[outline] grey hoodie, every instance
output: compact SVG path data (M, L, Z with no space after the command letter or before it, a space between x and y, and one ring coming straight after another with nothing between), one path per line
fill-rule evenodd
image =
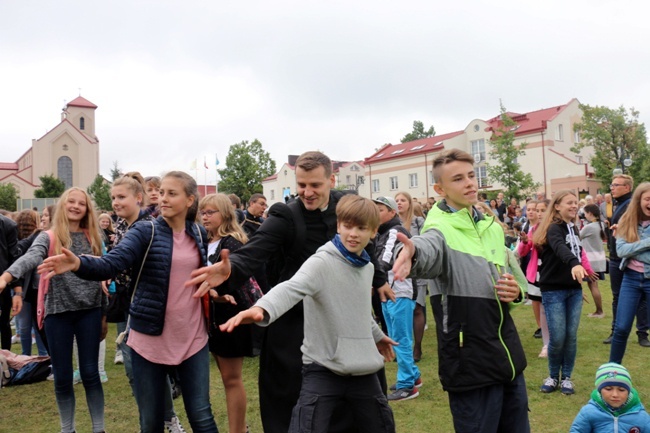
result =
M306 261L295 275L289 280L277 285L255 304L266 311L265 318L259 325L267 326L299 302L304 299L304 339L301 347L304 364L317 363L340 375L363 375L375 373L384 366L383 358L375 344L385 336L371 316L371 287L374 269L371 263L362 267L354 267L344 257L332 242L328 242Z

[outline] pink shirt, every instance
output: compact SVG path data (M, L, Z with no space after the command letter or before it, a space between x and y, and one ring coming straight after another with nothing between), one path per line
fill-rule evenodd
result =
M644 263L638 260L631 258L627 263L627 268L629 268L632 270L640 273L644 273ZM650 221L644 221L641 223L642 227L646 227L650 225Z
M173 249L170 273L168 294L164 327L161 335L157 336L147 335L131 329L127 344L139 354L150 362L167 365L178 365L195 354L207 344L208 336L200 299L192 298L197 287L184 288L184 283L190 279L190 273L201 266L199 251L193 238L184 231L173 235Z

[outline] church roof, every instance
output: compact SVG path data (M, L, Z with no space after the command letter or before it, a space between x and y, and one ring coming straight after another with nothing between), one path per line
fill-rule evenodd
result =
M0 170L16 170L18 169L18 165L17 163L1 162L0 163Z
M79 107L92 108L94 109L99 108L96 105L84 98L80 96L78 96L78 97L69 102L66 106L74 106Z

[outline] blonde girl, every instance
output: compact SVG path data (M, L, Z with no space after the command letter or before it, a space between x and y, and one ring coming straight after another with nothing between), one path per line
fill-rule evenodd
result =
M225 390L229 427L229 433L246 433L246 394L242 378L243 361L245 356L252 356L252 325L246 325L235 329L232 333L222 332L218 327L246 308L235 304L228 282L210 290L212 296L215 300L211 303L211 316L209 346L219 368ZM208 264L214 264L220 261L220 252L224 250L235 251L248 241L247 236L237 221L235 211L228 196L224 194L210 194L202 199L199 205L201 221L208 232L209 239L208 252Z
M548 393L560 389L563 394L569 395L575 392L571 379L577 352L577 335L583 299L581 282L587 274L581 263L582 251L578 229L575 225L578 209L578 197L570 190L562 190L555 193L543 218L533 236L533 243L538 250L541 261L539 283L550 336L548 347L548 357L549 375L541 387L541 392Z
M71 272L64 272L50 279L48 293L45 299L45 317L44 324L52 365L55 393L61 424L61 431L67 433L75 431L75 396L73 388L73 366L72 361L73 341L76 337L79 354L79 367L94 432L102 432L104 428L104 395L98 368L98 357L100 341L104 339L107 327L102 315L102 308L106 299L99 281L86 281ZM102 243L99 225L91 199L84 189L73 187L64 192L57 203L52 224L55 254L59 254L63 251L72 251L75 255L102 256ZM39 235L27 252L10 267L0 278L0 287L31 272L47 257L50 246L50 236L44 232Z
M650 249L648 245L650 234L650 182L643 182L635 189L627 209L618 222L615 233L616 237L616 253L622 259L620 268L624 272L618 302L615 325L610 352L610 362L621 362L625 353L627 341L640 300L650 295Z

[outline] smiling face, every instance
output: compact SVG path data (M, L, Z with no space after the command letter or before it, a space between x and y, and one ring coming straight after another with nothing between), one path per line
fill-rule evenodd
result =
M194 197L186 194L183 182L175 177L167 176L162 181L160 191L161 196L160 201L160 211L162 216L167 220L185 220L189 209L194 202Z
M88 209L88 205L86 200L86 196L80 191L72 190L68 195L68 197L64 206L64 209L69 222L79 223L83 220L87 213Z
M330 195L330 189L334 186L335 180L334 173L327 177L324 166L320 166L308 171L298 167L295 169L298 196L303 203L306 209L311 211L324 208L328 204Z
M43 210L43 212L40 220L41 226L40 226L42 230L46 230L50 228L51 220L49 211L47 207Z
M606 386L601 389L600 393L604 401L610 406L614 408L618 408L622 406L628 400L629 391L623 387L617 386Z
M640 198L640 205L642 213L642 219L645 220L650 220L650 190L643 193Z
M571 222L575 221L577 215L579 202L576 196L572 194L567 194L558 202L560 203L555 204L555 209L562 220L566 222Z
M337 229L342 243L349 252L359 255L361 254L363 250L372 238L376 235L377 231L372 229L368 226L362 226L349 222L337 222Z
M111 192L112 204L113 209L118 217L120 217L130 222L139 216L140 209L140 203L142 200L142 194L134 194L132 190L125 184L112 186Z
M458 210L465 208L469 208L477 202L477 195L478 187L473 166L471 163L461 161L452 161L440 167L440 177L438 182L434 186L435 191L446 199L448 205Z

